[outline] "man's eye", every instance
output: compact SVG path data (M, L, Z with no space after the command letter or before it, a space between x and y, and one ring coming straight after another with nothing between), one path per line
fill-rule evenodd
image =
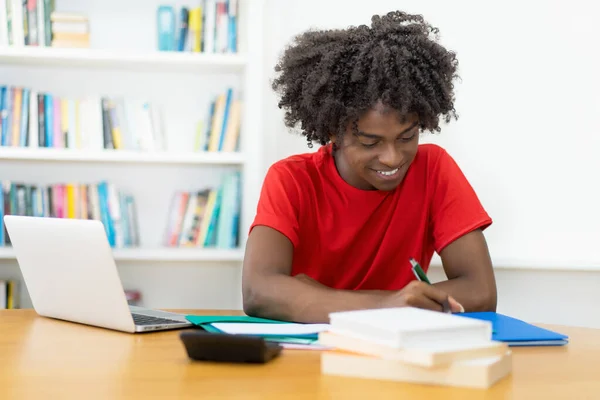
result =
M370 148L374 147L377 143L378 142L370 143L365 143L361 142L361 144L363 147Z
M407 137L402 137L399 139L403 142L409 142L413 140L416 136L416 133L414 133L411 136Z

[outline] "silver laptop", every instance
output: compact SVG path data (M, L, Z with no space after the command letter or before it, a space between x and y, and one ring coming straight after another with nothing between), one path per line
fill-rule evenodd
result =
M100 221L94 220L67 219L5 215L4 220L21 271L34 308L39 315L69 321L126 332L143 332L182 328L192 326L184 315L139 307L131 306L127 303L126 297L103 225Z

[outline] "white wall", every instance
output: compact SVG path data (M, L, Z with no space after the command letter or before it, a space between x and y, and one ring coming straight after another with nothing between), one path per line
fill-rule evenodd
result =
M497 4L460 1L397 1L375 0L350 6L342 0L271 0L266 4L269 12L265 35L265 73L268 79L273 77L272 69L285 46L294 35L308 28L336 28L359 24L369 24L371 15L398 9L423 14L428 21L440 28L442 43L458 53L462 83L458 83L456 107L461 118L444 129L438 138L424 137L445 146L457 160L476 189L496 223L486 233L495 263L499 294L499 311L532 321L600 327L600 313L596 311L600 296L600 249L600 186L596 184L600 161L596 155L600 145L598 116L600 112L600 57L596 51L598 35L593 28L592 19L600 10L598 4L582 0L529 1L509 0ZM288 133L283 124L283 113L276 108L277 99L265 83L266 167L278 159L294 153L309 151L302 137ZM429 272L434 282L446 277L437 265ZM595 271L568 270L571 266Z

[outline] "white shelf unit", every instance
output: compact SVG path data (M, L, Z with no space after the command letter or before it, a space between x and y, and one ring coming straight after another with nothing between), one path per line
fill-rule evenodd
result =
M254 215L263 177L262 152L263 28L264 0L239 0L238 54L214 54L155 51L155 13L160 1L113 0L84 2L76 0L56 0L56 10L87 13L91 26L91 49L72 49L33 47L0 47L0 84L21 86L58 94L75 95L100 94L109 96L148 95L150 101L158 99L170 112L167 140L174 139L176 145L163 152L138 152L119 150L96 151L72 149L0 147L0 179L43 184L65 182L96 182L105 179L135 196L142 240L140 248L117 249L113 251L125 288L140 289L144 306L170 308L241 308L241 265L246 234ZM163 242L172 194L177 190L197 190L220 183L221 171L241 170L241 188L240 243L238 249L166 248ZM230 86L236 87L243 102L239 152L194 152L185 135L193 131L191 124L185 125L190 113L207 116L210 98ZM0 248L0 265L16 267L14 252L10 247ZM114 13L129 14L129 23L113 27ZM192 6L197 3L177 0L173 4L178 11L181 6ZM140 43L141 31L150 38ZM0 279L7 276L3 267L0 271ZM137 18L131 26L131 17Z
M141 152L122 150L101 150L97 151L91 150L48 148L35 148L31 149L18 147L0 147L0 160L6 160L30 162L68 162L91 163L95 162L108 163L140 163L163 164L220 165L243 165L245 156L239 152Z
M116 261L153 261L176 262L195 262L197 261L219 263L234 262L240 262L243 258L243 252L238 249L228 250L230 249L199 249L187 248L183 249L177 248L134 248L130 249L113 249L113 255ZM14 250L10 247L0 248L0 260L13 260L16 258Z
M14 47L0 46L0 64L9 65L54 67L61 68L84 68L105 69L109 68L149 72L208 72L221 71L242 72L246 65L246 57L238 54L202 54L182 52L137 51L93 49L37 47Z

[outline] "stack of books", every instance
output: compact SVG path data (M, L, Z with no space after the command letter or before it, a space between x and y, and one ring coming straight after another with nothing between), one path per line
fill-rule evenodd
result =
M492 340L492 324L487 321L409 307L330 313L330 329L319 334L318 343L333 349L322 354L321 369L322 374L349 377L457 387L488 388L512 372L512 354L507 344Z
M65 13L53 12L50 18L52 26L52 47L83 48L90 48L90 41L89 22L87 17L83 15L71 13Z

